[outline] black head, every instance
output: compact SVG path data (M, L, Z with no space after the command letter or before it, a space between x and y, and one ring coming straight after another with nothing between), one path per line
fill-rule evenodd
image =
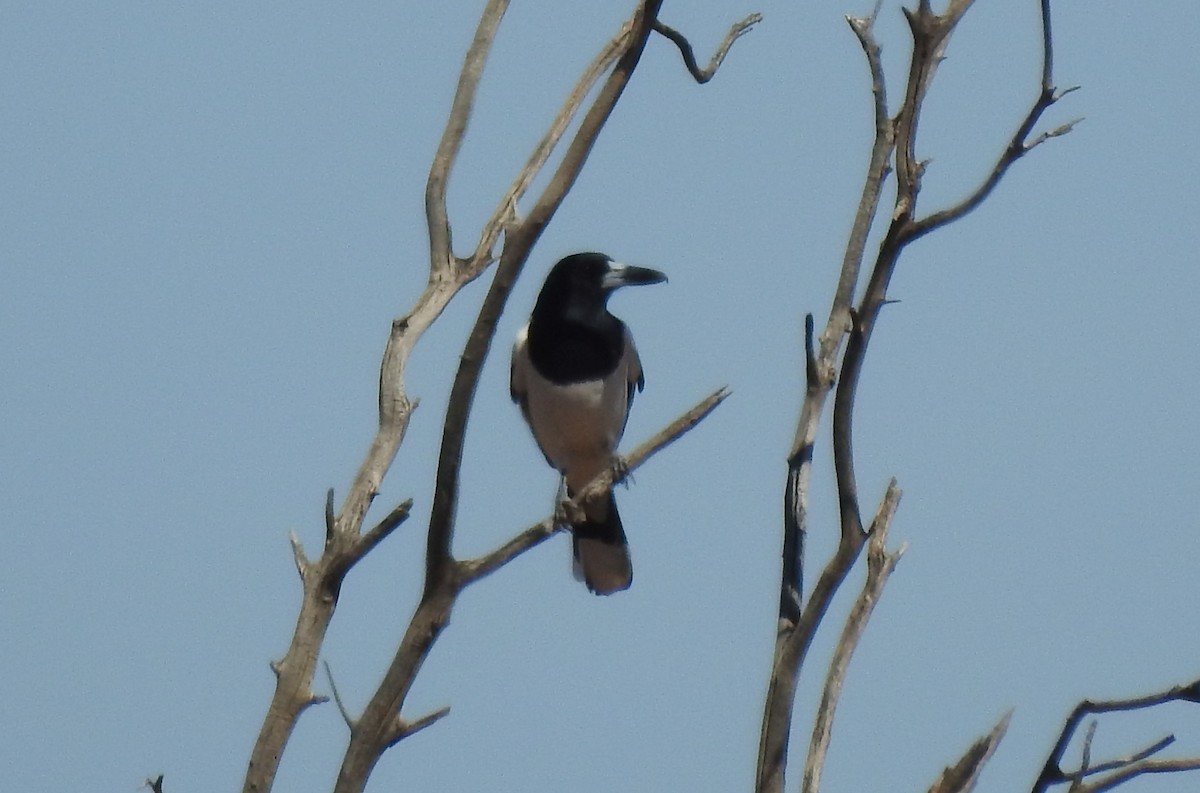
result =
M666 275L653 269L616 263L609 257L600 253L589 252L570 255L558 261L548 275L539 296L535 313L589 313L603 310L611 293L621 286L653 284L667 281Z

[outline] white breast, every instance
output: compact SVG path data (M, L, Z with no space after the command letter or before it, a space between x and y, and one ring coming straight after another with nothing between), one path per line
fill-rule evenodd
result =
M629 374L628 365L624 359L614 372L603 379L568 385L558 385L547 380L536 371L529 360L522 331L514 348L512 378L513 396L521 402L524 414L543 453L553 466L565 475L569 487L576 489L585 485L611 463L624 429L628 404Z

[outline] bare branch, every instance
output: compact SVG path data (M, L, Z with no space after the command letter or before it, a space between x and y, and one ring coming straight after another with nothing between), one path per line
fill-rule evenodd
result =
M715 52L706 68L700 68L696 60L694 51L689 41L680 32L655 19L653 29L673 42L679 50L686 67L697 83L702 84L707 83L716 73L734 42L752 29L754 25L762 20L762 13L753 13L733 25Z
M475 93L499 25L508 6L508 0L490 0L482 14L471 45L465 58L446 125L432 163L426 187L425 202L430 245L430 263L431 279L446 277L453 269L453 255L451 233L446 204L446 192L449 176L461 147L474 104Z
M1065 135L1072 131L1077 124L1081 123L1084 119L1079 117L1050 130L1044 132L1025 144L1023 153L1027 153L1037 146L1051 139Z
M439 280L428 285L409 313L393 320L380 365L379 388L379 420L377 432L351 484L336 521L338 533L351 537L360 531L367 511L378 493L382 480L392 463L407 430L411 416L418 406L419 401L408 399L404 386L404 377L407 361L424 332L441 313L461 287L451 280Z
M310 693L304 701L302 706L305 708L312 706L326 703L330 700L328 696L315 694Z
M844 338L853 324L851 307L869 232L875 216L894 145L893 126L887 112L886 90L879 47L874 38L872 26L879 9L878 3L870 18L847 18L866 55L871 78L874 101L875 134L861 196L849 237L830 314L821 338L818 352L814 349L810 319L806 319L806 391L788 464L789 468L784 501L784 552L779 615L781 626L794 626L799 619L803 588L804 539L807 529L807 494L816 435L827 396L835 381L834 366Z
M755 788L757 793L782 793L793 707L798 676L813 638L838 589L850 571L862 548L863 533L843 534L836 551L823 570L798 621L794 625L781 622L777 637L762 724Z
M1095 782L1081 787L1078 793L1103 793L1129 781L1138 776L1150 773L1175 773L1200 770L1200 757L1166 760L1145 760L1129 765L1122 770Z
M828 327L822 341L822 355L831 362L836 351L835 339L839 342L850 324L847 317L858 281L868 236L876 216L883 185L890 171L890 159L895 146L894 127L888 115L886 88L882 64L880 47L874 37L873 25L880 8L878 2L872 16L867 18L847 17L847 21L859 41L867 60L871 81L874 115L874 136L865 179L843 260Z
M409 517L414 501L410 498L401 503L371 529L360 536L359 540L348 555L350 565L356 563L385 539Z
M886 546L889 529L901 496L896 480L891 479L870 530L867 553L868 573L862 589L845 622L842 633L833 654L815 720L801 788L802 793L815 793L820 790L821 776L832 732L833 721L851 658L860 641L875 606L891 573L904 552L903 548L893 554L887 553Z
M525 530L495 550L476 559L460 562L460 578L463 586L472 583L502 567L516 557L547 539L560 529L552 516ZM720 388L639 446L625 459L627 476L647 461L655 454L691 430L707 417L731 392L726 388ZM613 485L613 471L609 470L602 473L566 503L577 507Z
M432 725L450 713L450 706L445 706L412 722L397 717L394 724L394 732L388 743L387 748L393 746L400 741Z
M1090 756L1081 765L1082 774L1077 774L1072 776L1090 776L1126 767L1157 754L1172 745L1176 740L1174 735L1168 735L1149 746L1125 757L1119 758L1094 765L1090 765ZM1089 740L1094 727L1097 723L1094 719L1089 728Z
M779 793L783 790L789 734L798 675L814 634L839 587L857 560L864 541L853 454L853 417L858 384L870 339L882 307L890 302L886 292L902 251L920 229L913 219L925 164L916 157L916 134L923 103L954 28L972 4L972 0L949 0L943 13L935 14L929 0L919 0L915 10L904 9L914 41L903 103L893 119L888 116L883 69L873 29L879 3L870 17L847 19L866 56L872 80L876 132L866 179L843 261L836 292L817 355L806 355L807 387L791 452L785 496L785 559L781 586L779 630L763 719L756 787L757 793ZM815 439L826 397L836 382L833 412L833 453L839 500L840 538L836 552L825 565L802 612L797 616L797 583L804 560L794 561L793 554L802 554L807 515L807 497ZM896 157L897 193L892 218L856 309L853 304L865 248L892 157ZM836 365L843 338L847 341L839 369Z
M358 526L342 527L332 517L332 489L326 498L325 517L327 534L324 552L317 561L308 560L298 537L293 531L289 537L295 562L303 584L303 599L289 648L283 659L269 664L276 677L275 692L251 755L243 790L247 793L263 793L271 789L281 756L300 715L310 706L325 702L328 698L311 693L311 685L322 643L335 609L342 581L351 568L402 521L411 502L401 505L366 535L357 534Z
M817 627L862 547L862 531L843 532L838 548L819 577L806 607L801 611L804 542L808 517L808 495L816 437L826 400L836 380L836 361L847 333L855 324L852 306L867 237L875 215L894 144L894 128L888 116L880 51L872 32L873 15L869 18L848 20L865 52L872 81L875 117L875 135L861 198L845 253L833 304L815 356L806 350L806 390L791 452L784 498L785 556L781 578L779 625L763 717L756 776L756 793L779 793L783 791L793 707L799 672Z
M1062 770L1062 759L1075 733L1083 719L1089 715L1145 709L1176 701L1200 703L1200 680L1184 685L1179 685L1148 696L1119 700L1094 701L1082 700L1072 711L1065 723L1031 790L1035 793L1043 793L1053 785L1069 781L1072 777ZM1134 755L1134 762L1138 762L1148 755ZM1161 741L1150 748L1166 746Z
M939 15L933 12L928 2L920 2L916 11L903 9L912 34L913 46L904 102L896 116L897 204L893 217L909 218L913 214L920 189L923 166L914 153L917 129L925 98L937 69L941 63L951 34L961 18L972 4L974 0L951 0L943 14Z
M930 793L968 793L973 790L983 766L994 753L1006 731L1012 715L1011 711L1004 715L991 731L972 745L956 765L947 768L930 789Z
M913 223L907 233L908 239L915 239L964 216L979 206L993 190L1014 163L1034 148L1049 139L1068 134L1081 119L1076 119L1042 134L1030 141L1029 137L1033 128L1046 110L1075 88L1059 91L1053 86L1053 49L1049 0L1040 0L1041 6L1043 53L1043 65L1040 91L1026 116L1019 126L987 177L972 193L956 205L941 210Z
M156 779L147 778L142 786L144 788L148 788L154 793L163 793L163 781L164 777L161 773Z
M1073 776L1072 783L1069 789L1070 793L1077 793L1082 783L1083 779L1091 765L1091 755L1092 745L1098 724L1097 720L1093 719L1089 724L1084 737L1080 769Z
M325 670L328 682L337 708L349 731L353 731L355 727L355 721L350 714L341 697L331 670L330 664L326 660L323 665Z
M789 470L784 495L784 527L782 573L780 592L779 619L781 626L793 626L800 617L803 594L803 571L806 531L808 473L811 469L812 441L815 437L816 427L803 424L797 430L797 437L811 441L802 445L788 460ZM805 318L805 375L806 387L805 406L821 401L827 390L826 379L821 374L826 368L817 357L814 335L814 316L809 312ZM802 418L817 418L819 413L802 410Z
M447 625L459 590L452 581L445 581L441 586L423 594L379 686L359 716L345 753L333 793L361 793L365 788L372 770L386 749L399 739L397 717L412 685L431 648Z

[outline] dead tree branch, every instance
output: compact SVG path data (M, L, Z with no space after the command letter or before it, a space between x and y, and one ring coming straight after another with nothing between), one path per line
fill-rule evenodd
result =
M1091 742L1098 724L1098 720L1094 720L1090 723L1086 737L1082 761L1079 769L1072 774L1072 790L1083 789L1083 777L1120 769L1124 769L1163 751L1174 743L1176 738L1172 735L1168 735L1145 748L1126 756L1097 764L1092 766L1090 752Z
M1121 770L1090 784L1082 785L1078 788L1079 793L1103 793L1144 774L1161 773L1175 773L1200 770L1200 758L1186 758L1170 760L1156 760L1148 759L1129 764Z
M994 753L1006 731L1011 717L1011 712L1001 718L989 733L974 743L954 766L947 767L939 778L930 789L930 793L968 793L974 788L983 767Z
M912 223L908 239L915 239L964 216L980 205L998 184L1012 164L1043 142L1070 132L1082 119L1077 118L1041 134L1032 140L1028 138L1044 113L1064 96L1076 90L1077 86L1065 89L1057 89L1053 83L1053 55L1050 0L1040 0L1042 25L1043 61L1040 90L1031 107L984 181L968 196L956 205L941 210ZM910 25L921 25L925 37L937 36L937 26L928 22L927 17L909 14ZM917 185L912 195L912 203L915 207Z
M1113 760L1093 766L1086 755L1078 771L1067 772L1062 769L1063 758L1079 726L1087 716L1115 712L1140 710L1180 701L1200 704L1200 680L1188 684L1176 686L1151 695L1129 699L1096 701L1083 700L1071 711L1032 788L1032 793L1044 793L1053 785L1082 780L1086 777L1112 771L1112 774L1087 785L1076 785L1078 790L1093 793L1110 789L1141 774L1200 769L1200 757L1175 760L1150 760L1151 756L1163 750L1174 741L1174 736L1169 736L1123 759Z
M679 50L687 69L697 83L703 84L711 80L723 62L734 42L752 29L754 25L762 20L762 14L754 13L733 25L713 55L707 67L701 68L697 63L692 45L682 33L658 20L653 22L653 29L673 42Z
M1019 128L1021 148L1005 161L990 186L981 186L974 204L949 208L920 221L913 219L925 166L916 156L917 130L923 104L950 37L973 0L950 0L942 14L934 13L928 0L919 0L915 10L905 9L913 44L903 102L894 117L889 117L880 49L872 32L879 5L870 17L847 19L867 59L874 102L875 134L859 205L848 241L829 318L818 345L813 339L812 321L806 321L806 387L796 434L788 460L788 474L784 494L784 543L778 632L764 712L756 776L757 793L782 793L798 674L814 635L843 581L852 569L870 532L863 530L853 451L854 406L866 352L881 309L889 302L886 291L907 243L965 214L985 198L1011 164L1032 147L1023 141L1043 111L1064 94L1044 87L1051 84L1052 45L1048 1L1040 0L1043 26L1043 76L1035 108ZM839 543L822 570L805 605L801 608L809 480L820 419L830 390L833 394L832 449L839 501ZM894 169L896 193L891 219L856 307L854 303L868 236L877 217L883 184ZM805 789L815 789L831 723L819 721L810 753Z
M904 552L904 547L894 553L888 553L886 548L889 529L902 494L893 478L889 484L868 534L867 557L867 575L862 589L845 622L841 636L833 654L815 720L801 788L802 793L817 793L832 732L832 725L851 658L860 641L872 613L893 570Z
M327 499L327 530L331 524L334 531L327 533L324 551L318 560L309 560L298 537L293 532L290 538L296 567L302 581L302 602L290 645L283 659L270 664L276 678L276 688L258 738L253 749L244 784L245 793L263 793L271 789L282 753L301 713L309 707L327 699L312 692L311 686L321 646L335 609L344 577L364 555L404 522L410 512L411 500L400 505L366 535L342 530L342 524L328 522L332 497L332 490Z

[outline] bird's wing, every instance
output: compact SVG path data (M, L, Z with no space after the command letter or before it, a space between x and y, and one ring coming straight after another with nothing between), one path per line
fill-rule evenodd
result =
M629 330L624 328L625 348L622 358L626 379L626 392L627 396L625 413L622 419L621 435L627 423L630 409L636 392L643 390L645 381L644 372L636 346Z
M625 350L623 356L628 386L628 400L631 405L635 391L639 392L643 390L645 380L643 367L633 338L629 330L625 327L624 331L625 341Z

